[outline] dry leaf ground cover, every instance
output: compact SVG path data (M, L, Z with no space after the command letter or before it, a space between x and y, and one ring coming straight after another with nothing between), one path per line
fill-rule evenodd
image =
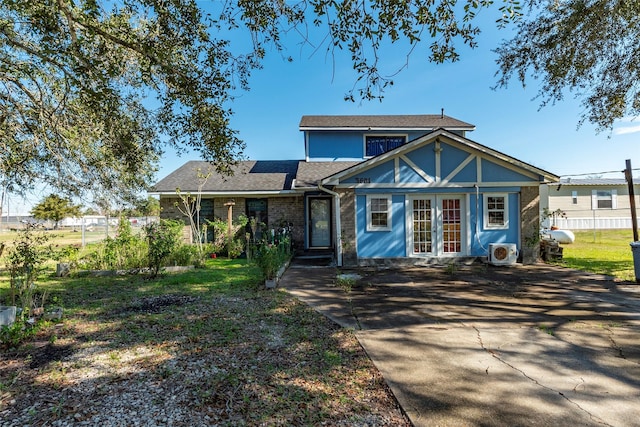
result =
M47 279L39 283L66 309L62 322L47 324L33 337L16 349L2 348L0 364L0 425L311 425L400 426L409 424L383 380L351 332L340 328L281 290L267 291L258 285L258 272L241 261L211 260L205 269L162 277L153 281L137 276L103 278ZM1 276L0 292L6 296L8 285L6 276Z

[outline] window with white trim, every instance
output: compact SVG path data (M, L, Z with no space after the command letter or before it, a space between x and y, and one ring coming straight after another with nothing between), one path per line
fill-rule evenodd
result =
M507 229L509 225L508 194L485 194L484 201L484 229Z
M379 155L396 148L406 143L407 139L407 135L365 135L365 157L371 157Z
M613 189L611 190L592 190L592 210L601 209L617 209L617 190Z
M386 231L391 230L391 217L392 199L390 195L369 195L367 198L367 231Z
M572 193L572 204L578 204L578 192L575 190L573 190Z

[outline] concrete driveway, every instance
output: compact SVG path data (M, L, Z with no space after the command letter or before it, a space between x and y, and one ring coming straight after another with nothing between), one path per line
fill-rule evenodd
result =
M353 328L362 345L381 372L414 425L419 426L531 426L535 425L640 426L640 285L610 281L606 277L548 265L504 267L477 265L460 267L455 270L431 267L396 270L360 270L341 273L359 273L362 277L349 288L336 285L336 270L332 268L302 266L293 264L282 279L281 286L343 326Z

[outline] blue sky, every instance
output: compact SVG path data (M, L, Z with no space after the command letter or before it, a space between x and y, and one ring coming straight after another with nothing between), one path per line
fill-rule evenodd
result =
M495 55L492 51L510 33L496 30L492 19L487 15L478 47L473 50L461 47L461 60L455 63L433 64L427 61L423 52L416 50L409 59L409 67L394 78L394 86L387 90L383 101L345 102L342 97L353 85L356 78L346 53L330 57L324 48L314 52L310 47L300 48L294 36L285 55L292 55L294 62L286 62L278 52L270 52L262 70L256 70L250 81L251 91L240 93L231 106L235 113L231 123L247 145L245 154L251 160L304 159L303 136L298 127L301 116L323 114L439 114L443 107L445 114L476 125L476 130L466 135L471 139L550 172L563 176L619 171L625 168L625 159L631 159L634 168L640 167L640 150L638 146L640 121L621 121L612 132L596 133L594 127L588 123L576 128L582 108L570 93L563 102L539 109L540 101L535 99L540 81L530 80L525 90L515 79L507 89L491 90L497 81ZM195 155L176 157L169 152L161 162L158 179L162 178L188 160L199 158ZM383 51L382 64L392 71L405 61L406 51L402 48L394 47ZM623 178L622 173L602 175L611 178Z
M387 90L383 101L345 102L343 96L354 84L356 77L347 53L328 56L324 47L314 51L311 47L299 47L299 39L294 33L285 43L288 49L284 54L269 51L263 69L255 71L250 81L250 91L240 91L231 106L235 113L230 124L246 143L245 157L254 160L304 159L303 134L297 129L302 115L413 114L439 114L443 107L445 114L475 125L476 130L466 135L473 140L560 176L599 175L608 171L623 171L626 159L631 159L634 168L640 168L640 120L620 121L611 132L596 133L594 127L587 123L576 129L583 108L569 93L563 102L539 110L539 100L534 100L540 82L530 79L525 90L516 80L506 89L491 90L497 81L494 49L500 40L509 36L509 32L496 30L493 16L485 10L477 49L460 48L461 60L455 63L435 64L427 62L425 51L415 50L409 60L409 67L394 78L394 86ZM195 153L178 156L169 150L162 158L157 176L158 181L189 160L199 158ZM406 61L406 50L398 45L382 50L381 65L392 72ZM11 198L12 212L28 213L29 205L42 199L45 193L32 195L24 202ZM601 175L608 178L623 178L622 172ZM284 61L283 57L292 56L293 62ZM234 39L240 46L247 40Z

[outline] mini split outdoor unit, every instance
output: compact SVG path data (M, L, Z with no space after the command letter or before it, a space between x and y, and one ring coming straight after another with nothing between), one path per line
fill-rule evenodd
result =
M518 255L516 244L512 243L490 243L489 246L489 256L488 260L490 264L497 265L509 265L513 264L517 261Z

